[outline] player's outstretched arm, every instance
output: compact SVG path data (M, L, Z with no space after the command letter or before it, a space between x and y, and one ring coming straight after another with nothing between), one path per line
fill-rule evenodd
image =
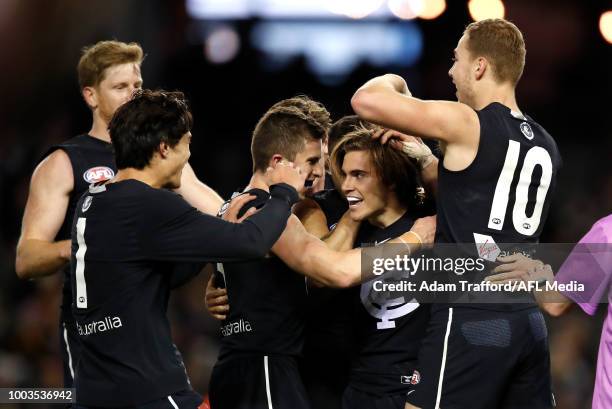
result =
M54 240L64 220L68 206L70 193L73 189L73 176L70 161L66 153L59 149L52 153L38 165L33 174L30 185L29 194L24 213L20 238L17 247L15 266L17 275L23 279L37 278L55 273L69 261L71 248L70 239L56 242Z
M241 261L265 257L284 230L291 208L299 199L297 191L304 183L305 175L291 164L277 164L274 169L269 168L267 173L271 197L259 211L240 223L232 223L197 211L177 195L170 192L155 193L159 198L156 203L148 206L140 211L142 227L139 231L144 256L157 260L166 260L186 262L218 262Z
M469 144L478 143L480 128L479 122L476 112L466 105L458 102L444 101L427 101L412 97L403 78L393 74L388 74L374 78L369 81L356 91L351 100L352 109L363 119L390 129L395 129L407 134L425 138L431 138L452 144Z
M361 266L361 249L354 249L342 252L332 250L323 242L307 232L296 217L292 215L287 222L287 226L278 241L274 244L272 251L286 263L293 270L301 273L325 286L334 287L348 287L356 285L363 281L366 277L362 275ZM404 234L397 239L392 240L388 243L402 243L406 245L411 253L418 250L423 243L432 243L435 230L435 217L430 217L417 220L411 231Z

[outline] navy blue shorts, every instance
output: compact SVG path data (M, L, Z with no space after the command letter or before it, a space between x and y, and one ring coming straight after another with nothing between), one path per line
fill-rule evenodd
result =
M420 374L420 381L406 397L406 402L424 409L442 408L447 409L488 409L492 408L507 409L547 409L554 406L551 382L547 329L543 316L537 307L511 311L496 311L457 307L433 310L431 320L419 353L418 370Z
M232 357L217 363L212 372L209 391L211 409L311 409L305 389L300 377L296 361L292 357L277 356L251 355L251 356Z

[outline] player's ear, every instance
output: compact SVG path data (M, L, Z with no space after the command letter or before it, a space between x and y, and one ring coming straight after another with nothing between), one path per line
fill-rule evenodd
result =
M271 158L268 164L269 167L273 167L274 168L278 163L283 161L283 156L279 154L274 154Z
M82 95L84 99L88 106L92 109L96 109L98 105L97 93L96 92L95 87L91 87L87 86L82 89Z
M475 61L475 74L476 80L480 80L484 75L488 67L488 62L485 58L481 57L478 57Z
M161 141L158 147L158 154L159 152L161 158L164 159L168 157L170 150L171 149L167 142Z

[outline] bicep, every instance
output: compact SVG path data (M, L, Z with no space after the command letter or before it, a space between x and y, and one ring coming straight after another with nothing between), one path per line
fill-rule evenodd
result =
M73 173L69 158L64 151L58 149L41 162L33 173L30 185L28 198L24 212L22 227L21 240L34 239L48 241L53 241L59 230L65 218L73 185Z
M329 234L329 230L327 224L327 220L325 214L318 204L314 201L309 199L305 199L296 204L294 210L295 215L297 216L307 232L318 238L322 238Z

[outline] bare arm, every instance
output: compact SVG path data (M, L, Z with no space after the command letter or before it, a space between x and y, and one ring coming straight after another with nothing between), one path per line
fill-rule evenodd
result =
M15 266L17 275L23 279L37 278L55 273L69 261L71 248L69 240L55 242L54 240L65 218L68 206L70 194L73 189L73 176L70 161L66 153L62 150L58 149L41 162L35 170L31 180L29 194L24 213L20 238L17 247Z
M369 81L356 91L351 100L351 104L355 112L363 119L380 125L390 129L395 129L410 135L440 140L450 144L473 146L478 146L480 126L476 112L466 105L458 102L444 101L426 101L412 97L403 78L392 74L386 74Z
M330 249L338 251L347 251L352 249L360 226L360 222L356 222L351 219L347 210L332 231L329 230L325 214L316 201L309 199L304 199L294 206L294 213L298 218L307 232L323 241Z
M272 251L279 257L292 269L305 275L326 286L333 287L348 287L359 284L364 278L361 271L361 249L353 249L342 253L331 249L323 242L307 232L294 214L289 219L286 227L280 238L273 246ZM419 249L422 243L415 236L409 232L401 236L401 239L393 240L389 243L403 243L410 247L410 253ZM433 238L433 234L420 233L421 237L425 236Z
M514 281L541 282L543 286L545 282L554 282L554 275L550 265L544 265L543 261L530 259L521 254L516 254L505 257L500 257L498 260L504 262L492 271L498 274L487 277L488 281L500 283ZM533 291L533 294L539 307L550 315L556 317L560 316L570 309L574 303L568 298L560 292L553 290Z
M293 209L293 212L303 225L307 232L318 238L322 239L328 235L329 233L326 216L315 200L306 198L302 200L295 205Z
M181 182L181 187L175 191L182 196L191 205L204 213L216 216L220 208L223 203L223 199L211 188L198 179L189 163L187 163L182 171Z

